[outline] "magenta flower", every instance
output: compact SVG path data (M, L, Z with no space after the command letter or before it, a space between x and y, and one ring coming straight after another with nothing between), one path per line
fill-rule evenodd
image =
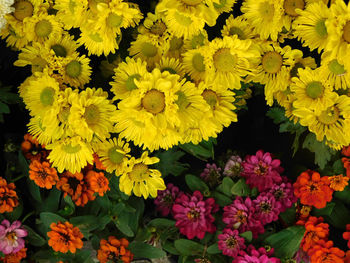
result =
M218 211L219 207L215 202L214 198L209 198L204 201L203 196L199 191L195 191L192 196L185 194L182 195L177 198L172 208L173 214L176 221L175 226L179 228L181 234L186 235L190 239L197 237L200 239L204 238L205 232L214 233L216 228L213 223L215 220L211 213L214 213Z
M280 259L271 256L273 252L273 247L268 253L265 248L260 248L257 250L251 245L250 244L246 252L242 251L242 253L233 260L232 263L280 263Z
M251 187L257 187L260 192L264 191L271 188L274 184L278 184L283 180L279 174L283 172L283 168L280 165L280 160L276 159L273 160L270 153L264 153L261 149L255 154L257 155L247 156L242 164L243 166L243 172L240 174L246 178L246 183Z
M279 203L280 207L280 212L284 212L287 208L293 207L292 206L297 200L297 199L294 194L294 190L292 185L288 180L286 177L282 177L283 182L279 185L275 185L270 189L269 193L273 194L277 203Z
M21 222L17 220L15 221L11 224L8 220L4 219L1 224L0 227L0 251L4 253L5 254L15 253L24 248L25 243L23 237L27 236L27 231L23 228L21 228Z
M240 174L243 168L242 165L242 160L240 156L238 156L232 155L225 165L224 171L223 173L225 176L232 177L240 176Z
M166 185L168 187L164 190L158 190L158 194L155 200L154 199L154 203L156 206L156 210L160 212L162 216L168 216L172 209L172 207L177 197L183 193L179 191L179 188L170 183Z
M278 219L278 216L280 212L280 204L275 200L274 196L270 193L261 193L257 198L257 199L253 201L255 208L255 216L254 214L255 219L259 221L263 225L270 223Z
M215 163L213 164L206 163L206 167L200 175L201 178L212 187L213 187L218 184L221 176L221 168L218 168Z
M244 238L239 236L239 232L236 230L232 230L228 228L225 228L222 234L218 235L218 248L222 251L223 255L231 256L232 257L236 257L240 250L245 249L246 245L245 247L244 241L245 242Z

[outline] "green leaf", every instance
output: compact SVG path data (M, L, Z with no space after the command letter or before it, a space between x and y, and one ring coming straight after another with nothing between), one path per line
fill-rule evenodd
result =
M15 207L13 211L10 213L6 213L6 218L11 221L13 221L18 220L21 215L22 215L23 211L23 206L21 202L17 207Z
M4 102L8 104L12 104L19 103L20 101L19 95L11 92L11 87L1 87L0 90L0 101Z
M60 191L56 188L52 188L54 189L51 189L48 196L44 201L37 205L37 209L40 213L40 211L44 212L56 212L58 209L59 203L61 196L61 191Z
M241 232L240 236L246 238L244 239L248 242L251 242L252 240L252 236L253 238L252 233L251 231L247 231L242 233Z
M6 114L10 113L10 109L9 109L8 105L0 101L0 113L4 113Z
M156 258L161 258L166 256L166 253L161 249L150 245L146 243L140 242L131 242L128 248L134 255L137 258L147 258L151 259Z
M342 161L343 160L339 159L335 161L332 166L334 175L344 174L345 172L344 166Z
M42 223L43 223L46 228L49 228L52 222L53 223L57 223L58 221L63 222L67 221L66 220L66 219L54 213L48 212L43 212L41 213L40 214L40 219Z
M251 189L250 188L246 183L244 178L241 178L240 180L233 185L231 189L231 193L237 196L247 196L251 193Z
M296 210L294 206L291 206L293 207L286 209L282 214L281 212L279 216L283 221L283 222L289 226L294 225L296 218Z
M108 224L111 220L111 219L108 215L102 216L85 215L83 216L79 216L70 218L70 223L72 223L72 224L80 229L84 236L87 240L90 236L90 232L97 229L104 229L107 223Z
M219 250L218 245L216 242L215 244L213 244L207 248L207 253L210 254L216 254L223 253L221 252L223 251Z
M186 184L187 184L191 191L195 191L198 190L205 196L209 196L210 194L209 187L198 177L194 175L188 174L185 177Z
M299 248L304 235L305 230L305 226L291 226L270 236L265 239L265 242L269 245L274 248L274 255L279 258L292 258Z
M350 187L348 186L346 186L343 191L335 191L334 194L334 198L338 199L344 202L344 203L349 205L350 203Z
M211 195L215 200L218 205L219 203L219 206L223 207L232 203L232 199L221 193L217 191L213 191L212 190Z
M35 246L40 247L44 246L46 244L46 240L41 236L33 230L33 229L26 225L23 225L23 227L27 230L28 234L26 238L25 237L26 242L27 242L31 245Z
M162 247L163 249L164 250L169 253L173 255L180 255L179 251L176 249L173 243L173 242L166 240L163 245Z
M317 217L323 216L322 217L330 216L332 213L334 209L336 204L334 203L336 202L329 202L331 203L327 203L327 204L324 208L318 209L317 208L313 209L312 214Z
M272 107L274 108L270 108L266 114L266 116L270 117L273 121L275 124L279 124L283 122L288 120L288 119L285 115L285 110L283 108L279 107Z
M216 144L216 140L213 138L211 138L207 141L203 141L198 144L189 143L178 146L183 150L194 156L199 159L202 160L206 161L209 157L210 158L214 159L214 144Z
M328 206L323 209L317 209L313 210L313 215L319 216L323 216L326 221L331 225L335 227L340 229L345 230L346 224L350 223L350 212L341 201L337 200L336 200L326 205Z
M182 255L186 256L193 255L201 255L203 251L204 247L203 245L194 241L185 239L179 239L174 242L175 247L181 254Z
M229 197L233 196L231 190L234 184L235 184L233 180L232 179L228 177L224 177L221 184L216 188L216 190L224 194Z
M335 155L335 151L331 149L323 142L317 141L316 138L315 134L311 133L309 133L306 137L303 143L302 147L307 149L314 153L315 153L315 164L319 165L320 169L324 169L327 163L331 158L334 153Z
M129 225L129 219L131 214L132 217L132 214L128 213L123 213L118 216L117 217L114 221L115 224L118 229L124 234L129 237L133 237L134 236L134 232L132 230Z
M157 169L161 172L163 177L167 176L168 175L172 175L177 176L183 174L190 167L189 164L185 163L181 163L179 160L185 155L185 153L181 151L177 151L173 149L171 149L164 151L160 151L155 154L155 156L159 158L161 162L159 162L154 165L156 169Z
M148 226L152 226L158 228L175 227L175 225L176 221L164 218L156 218L152 220L148 223Z
M127 202L126 211L129 211L128 216L128 224L134 233L136 233L139 225L139 221L140 217L142 217L145 205L144 206L144 201L142 198L138 198L134 196L132 196Z

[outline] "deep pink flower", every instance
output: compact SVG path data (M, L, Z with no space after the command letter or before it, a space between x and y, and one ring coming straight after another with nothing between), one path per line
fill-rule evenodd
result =
M243 168L242 165L242 160L240 156L232 155L225 165L224 171L223 174L229 177L233 177L240 176L240 174Z
M244 238L239 236L239 232L236 230L232 230L228 228L225 228L222 233L222 234L218 235L218 248L222 251L223 255L231 256L232 257L236 257L239 251L246 248L244 247L246 247L244 243L245 242Z
M154 203L156 206L156 210L160 212L162 216L166 216L172 211L172 207L177 197L183 193L179 191L179 188L175 186L171 183L167 184L167 188L164 190L158 190L158 194L155 200L154 199Z
M253 201L255 208L255 216L254 214L255 219L259 221L264 225L273 221L277 220L280 212L280 204L276 202L275 198L274 197L271 193L261 193L257 198L257 199Z
M297 197L295 197L293 187L286 177L282 177L283 179L282 183L278 185L274 185L269 191L269 193L273 194L277 203L279 203L280 207L280 212L284 212L287 208L293 207L291 206L297 201Z
M247 251L247 252L242 251L239 256L238 256L231 262L234 263L280 263L280 259L271 256L273 252L273 247L268 253L265 248L260 247L257 251L252 245L249 245Z
M251 187L257 187L260 192L264 191L271 188L274 184L278 184L283 180L279 174L283 172L283 168L280 165L280 160L276 159L272 159L271 153L264 153L261 149L254 155L250 156L246 156L245 161L242 163L243 167L243 172L240 174L246 178L246 183Z
M15 253L24 248L25 243L23 237L27 236L27 232L25 229L21 228L21 222L17 220L15 221L11 224L8 220L4 219L1 224L0 227L0 251L4 253L5 254Z
M221 176L221 169L220 167L218 168L215 163L213 164L206 163L206 167L200 175L200 176L205 182L209 184L209 186L213 187L218 184Z
M213 223L215 220L211 213L214 213L218 211L219 207L215 202L214 198L209 198L204 201L203 196L199 191L195 191L192 196L185 194L182 195L177 198L172 208L173 214L176 221L175 226L179 228L181 234L186 235L190 239L197 237L200 239L204 238L205 232L214 233L216 228Z

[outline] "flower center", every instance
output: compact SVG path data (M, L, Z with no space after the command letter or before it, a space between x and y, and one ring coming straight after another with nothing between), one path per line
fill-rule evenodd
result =
M330 71L336 75L341 75L345 73L346 72L344 66L344 65L338 63L337 59L333 59L333 60L329 62L328 67Z
M145 180L143 178L144 175L147 175L148 171L148 166L142 163L141 163L134 165L133 169L129 174L131 180L137 182Z
M192 65L196 71L200 72L204 72L205 71L204 58L200 53L197 53L193 55L192 60Z
M37 172L37 175L40 179L45 180L48 175L49 174L44 171L46 170L41 170Z
M337 122L339 118L340 113L337 107L333 106L325 110L321 112L322 113L318 116L318 120L322 123L326 125L331 125Z
M227 239L226 239L225 243L227 247L232 249L237 247L238 243L237 239L236 238L231 236L232 237L230 237Z
M138 88L135 83L134 81L135 79L138 80L141 78L141 75L137 74L132 74L134 75L130 75L126 81L125 84L127 90L130 91Z
M298 9L304 10L305 4L304 0L285 0L284 3L284 9L286 14L294 17L298 16L298 15L295 10Z
M194 6L195 6L201 3L203 1L201 0L182 0L180 1L187 5Z
M162 36L166 30L167 28L164 22L159 19L159 20L156 21L152 26L150 30L152 33L157 35Z
M192 209L188 212L187 213L187 218L192 221L198 219L200 216L200 212L195 209L196 208L190 208Z
M157 48L152 44L147 42L143 42L145 43L142 43L141 49L141 53L146 57L154 57L157 53Z
M94 33L89 34L89 38L95 42L103 42L103 40L99 33L96 32Z
M148 91L142 99L141 103L144 108L149 112L155 114L157 114L161 112L165 109L165 97L164 93L154 89L153 89L149 91Z
M216 94L213 90L207 89L205 89L202 94L202 96L205 100L212 108L215 107L218 101L217 95Z
M262 212L267 213L269 213L271 211L271 207L272 208L270 203L266 202L262 202L261 204L260 202L260 207L262 211Z
M82 71L82 66L80 62L75 60L72 61L66 65L66 71L67 75L73 78L75 78L79 77Z
M95 105L89 105L89 106L85 108L84 118L85 118L87 124L90 125L97 124L99 122L100 116L100 112L97 106Z
M321 82L317 81L312 81L306 85L306 93L310 98L315 99L322 97L324 89L324 88Z
M55 53L56 56L62 57L66 57L67 55L67 51L65 47L61 45L57 44L56 44L52 46L51 47L51 48Z
M180 50L183 45L183 39L181 38L174 37L170 40L170 44L169 51L171 51Z
M49 106L53 104L54 100L55 91L54 89L50 87L47 87L43 89L40 94L40 99L41 103L45 106Z
M348 21L343 28L343 39L348 43L350 43L350 21Z
M245 40L246 38L245 34L244 34L243 30L242 30L238 27L232 26L229 31L229 34L232 36L237 35L238 38L242 40Z
M81 146L78 144L74 146L72 146L71 142L70 144L62 145L61 149L66 153L70 154L74 154L80 151L81 150Z
M222 48L215 52L214 56L213 57L215 68L219 71L225 72L229 72L232 71L235 66L237 62L237 56L230 53L230 49L228 48Z
M165 204L169 205L169 206L173 204L174 201L172 196L169 192L168 194L164 195L162 199L162 200Z
M245 211L241 210L238 210L236 214L236 219L237 221L243 223L244 225L247 221L247 213L246 215Z
M261 2L259 6L259 10L260 14L264 20L266 20L270 21L273 16L274 16L274 6L273 4L269 4L266 0L265 2Z
M118 164L122 162L125 155L123 154L119 151L117 151L121 149L120 148L116 146L115 146L110 149L109 148L108 155L108 156L111 161L112 162L116 164Z
M313 184L311 184L310 189L311 192L317 191L318 189L317 185Z
M121 24L123 20L123 17L118 15L114 13L110 13L107 18L106 21L107 25L111 27L119 27Z
M77 189L78 185L80 185L81 181L74 177L69 177L68 180L68 182L67 182L70 188L75 192ZM69 239L67 235L65 235L65 240Z
M35 32L38 37L48 37L49 35L52 31L52 25L48 20L44 19L35 24Z
M14 243L17 239L16 233L14 232L10 232L6 234L6 239L10 241L12 243Z
M266 173L268 169L268 165L265 164L260 161L259 162L258 166L257 166L254 168L254 172L255 174L264 176Z
M174 13L174 17L179 24L182 25L186 27L190 26L192 23L193 22L191 18L186 16L182 14L177 11Z
M17 20L23 21L24 18L32 16L33 14L34 7L33 6L30 2L26 1L19 1L15 3L14 8L15 8L14 15Z
M315 30L318 35L320 38L324 38L327 37L328 33L327 34L327 29L325 23L325 19L322 19L318 21L315 25Z
M283 190L281 189L279 189L275 191L274 194L275 199L278 200L282 199L285 195Z
M263 68L267 73L274 74L280 71L283 61L282 56L278 53L274 51L269 52L265 53L262 59L262 66Z
M183 110L187 108L190 104L190 103L187 97L184 92L180 91L179 91L175 94L178 95L178 99L177 99L176 103L181 111L182 110Z
M204 44L205 36L201 33L197 34L199 35L194 35L191 40L191 47L194 49L200 46L203 46Z

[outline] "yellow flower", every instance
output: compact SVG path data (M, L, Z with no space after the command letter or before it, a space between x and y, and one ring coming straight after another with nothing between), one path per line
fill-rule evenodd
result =
M55 1L54 7L57 11L56 15L57 19L61 21L64 26L64 28L68 30L72 28L73 27L79 27L85 23L86 21L86 13L88 5L88 0L58 0L60 1Z
M184 50L187 51L187 50L199 48L199 47L207 45L209 43L207 31L203 29L198 33L194 35L193 35L189 38L184 40Z
M233 6L236 2L236 0L213 0L213 5L216 11L220 14L225 12L229 12L232 11L233 7Z
M221 31L222 36L228 36L232 37L236 35L238 39L243 40L250 39L254 38L253 28L247 20L242 16L235 17L232 15L226 19L225 25Z
M181 79L184 77L185 73L181 62L177 59L176 58L162 57L162 59L156 64L156 68L158 68L161 72L166 71L167 71L172 74L176 74L180 76L180 80Z
M205 62L205 56L208 51L208 47L207 46L203 46L195 49L189 50L185 53L183 55L183 66L186 72L194 81L198 83L205 80L208 73L208 66Z
M79 46L72 36L67 33L62 33L61 35L53 37L51 37L44 43L47 50L52 50L56 58L63 58L71 56L74 54Z
M162 54L165 56L178 59L181 59L181 55L183 54L185 50L184 45L184 40L182 37L170 36L169 38L165 40L161 47L162 49Z
M142 25L139 25L138 30L139 34L147 35L152 38L153 38L160 43L163 43L170 35L167 27L164 20L165 20L164 15L163 15L158 12L153 13L147 13L147 16L144 21Z
M64 83L68 84L74 87L84 87L82 86L90 81L91 70L90 65L89 67L90 59L84 55L80 56L79 57L78 53L75 53L71 56L66 58L62 64L62 67L59 68L59 72Z
M45 129L47 128L43 126L43 121L41 116L39 115L35 115L37 116L32 117L27 125L28 127L28 132L36 138L41 145L45 145L49 144L57 138L55 138L56 134L55 135L52 131ZM53 117L55 116L49 115Z
M148 152L143 152L141 158L135 159L133 156L130 161L127 169L120 178L119 183L119 187L121 191L130 196L132 191L138 197L142 196L146 199L150 196L154 198L157 196L157 190L164 190L166 187L159 171L155 169L150 169L148 166L159 162L159 159L156 157L148 157Z

